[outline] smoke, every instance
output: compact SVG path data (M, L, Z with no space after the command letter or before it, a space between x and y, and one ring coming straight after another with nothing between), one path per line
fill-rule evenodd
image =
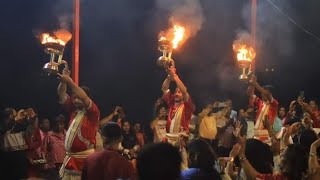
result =
M58 0L59 1L55 1L53 7L52 11L55 16L58 28L60 29L64 29L70 31L72 30L73 16L74 11L73 7L74 5L74 1ZM82 0L80 0L80 3L84 1Z
M253 45L252 38L249 32L244 30L238 30L236 33L236 40L232 43L234 44L243 43L249 45L253 46L251 45Z
M294 49L293 32L293 27L291 22L285 17L281 14L267 1L257 1L256 29L256 44L258 55L258 57L260 52L260 58L267 59L274 59L277 55L284 56L288 56L292 55ZM250 1L242 8L242 17L247 28L250 29L251 25L251 5ZM273 1L280 9L284 9L288 14L293 14L291 10L289 0L285 0L281 1Z
M191 37L195 36L202 27L203 24L205 20L203 12L203 9L201 5L200 0L174 0L176 1L168 0L156 0L156 4L157 8L161 11L168 12L169 14L169 20L170 24L173 24L178 23L183 25L186 29L187 37Z

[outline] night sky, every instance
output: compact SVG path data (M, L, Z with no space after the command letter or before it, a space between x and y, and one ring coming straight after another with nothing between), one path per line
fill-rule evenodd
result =
M103 117L111 112L113 106L120 105L126 108L131 120L150 121L154 101L161 96L161 85L166 76L164 70L156 65L156 61L161 54L157 49L157 38L160 31L170 27L168 20L171 14L172 8L163 8L163 5L170 5L170 2L177 2L182 3L190 0L184 0L81 0L80 55L80 85L90 86L94 101L98 104ZM11 107L19 108L34 107L40 115L51 117L62 111L57 103L56 88L58 84L58 80L47 77L41 73L42 66L49 60L49 56L45 54L37 36L41 32L52 31L61 27L72 29L72 0L6 0L0 2L0 17L1 21L0 36L1 45L0 52L1 59L0 74L1 81L0 108ZM233 56L232 45L237 36L237 32L250 29L250 0L200 0L203 22L199 31L193 36L186 40L182 46L172 54L176 64L177 72L186 85L199 111L205 104L217 99L232 98L237 108L246 105L246 85L238 80L239 72ZM275 9L265 0L258 0L257 19L257 76L261 84L274 84L274 96L279 99L281 104L287 104L298 95L299 90L304 90L307 99L319 99L318 75L320 62L320 41L312 37L301 30ZM320 36L320 10L320 1L314 0L271 0L298 23L316 35ZM72 42L68 42L64 57L68 61L70 66L72 61ZM266 72L265 68L275 68L274 73Z

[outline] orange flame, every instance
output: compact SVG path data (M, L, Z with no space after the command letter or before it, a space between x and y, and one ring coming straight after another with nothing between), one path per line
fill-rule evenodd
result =
M174 30L173 35L174 33L174 39L172 41L173 47L175 50L178 46L179 42L183 39L185 30L185 28L181 26L175 25L174 26Z
M168 41L168 43L172 45L172 48L176 49L183 39L184 37L185 32L185 28L181 26L177 25L174 25L169 31L165 32L161 32L160 35L159 42L164 42Z
M237 55L237 60L240 61L251 61L255 58L256 54L256 53L253 48L245 44L237 43L239 44L233 44L233 49Z
M41 44L52 43L56 43L64 46L72 37L72 34L70 32L60 29L62 30L55 31L53 34L55 35L53 36L48 33L44 33L40 35L40 38Z

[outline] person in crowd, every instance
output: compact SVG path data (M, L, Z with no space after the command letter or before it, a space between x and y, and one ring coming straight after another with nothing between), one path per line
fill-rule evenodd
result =
M114 122L108 122L102 129L101 133L104 145L104 150L90 155L86 158L84 163L84 167L82 171L82 180L109 180L128 179L133 180L137 179L136 173L131 163L119 153L119 147L122 141L122 131L118 124Z
M120 107L121 106L116 106L114 109L114 111L112 113L100 120L99 125L100 123L100 127L101 127L108 123L109 122L116 122L121 128L122 120L124 120L126 118L126 114L125 113L124 108Z
M215 168L216 163L215 163L217 159L213 149L212 148L208 142L202 139L197 138L197 139L192 140L188 146L188 154L189 168L186 170L182 171L182 180L191 180L193 179L210 180L214 179L217 180L221 179L219 174Z
M27 155L28 151L31 151L36 148L41 144L40 134L36 133L38 132L33 130L37 128L37 116L31 108L27 109L22 109L17 112L12 108L7 108L2 112L1 127L1 163L2 177L6 177L8 179L21 179L28 178L28 166L34 162L28 160Z
M308 163L308 167L309 177L310 180L316 180L320 179L320 167L319 163L320 151L320 138L319 138L313 142L310 147Z
M70 72L64 68L62 75L58 74L60 79L60 83L58 87L58 94L60 103L63 104L64 109L70 116L69 127L66 134L65 147L66 151L66 155L65 160L61 167L60 172L60 176L64 179L80 179L83 166L84 158L90 154L95 152L96 139L96 135L99 123L100 116L100 112L97 106L90 98L89 88L85 87L80 87L76 84L73 81L70 77ZM68 86L71 90L72 94L71 97L66 94L67 88Z
M168 143L158 143L146 145L138 155L137 162L137 168L138 176L139 180L179 180L181 176L181 169L180 171L181 159L179 149L175 147Z
M255 128L255 137L261 140L265 140L268 139L268 133L266 129L265 131L263 124L263 120L267 114L269 122L272 127L277 114L279 104L277 100L273 98L271 91L272 86L267 86L261 87L257 81L257 78L253 75L252 75L249 81L249 85L247 93L248 93L249 99L249 105L252 107L256 106L258 107L258 111L256 115ZM261 94L261 99L255 95L255 89L257 89Z
M286 114L287 116L285 107L281 106L279 109L278 113L278 117L281 121L283 126L284 124L285 126L286 118Z
M52 133L45 137L42 144L42 148L45 155L46 161L45 168L48 173L47 174L47 179L55 179L59 178L59 169L61 168L66 152L64 144L66 135L65 124L65 117L62 115L58 115L55 119L53 127Z
M260 151L256 148L250 147L248 143L245 139L241 141L241 149L239 154L239 158L246 177L248 179L260 179L264 180L273 179L283 179L294 180L298 179L300 180L307 179L308 171L307 173L308 167L308 162L307 153L305 149L299 144L292 144L288 145L286 149L283 151L282 156L280 163L280 172L274 173L272 167L273 162L272 155L266 151ZM262 143L261 141L253 140L257 143ZM264 160L261 161L261 158L269 158ZM257 153L261 153L259 157ZM266 146L265 150L269 149ZM254 158L250 158L251 155ZM264 152L263 155L261 152Z
M207 105L198 115L199 121L199 137L204 139L205 140L210 144L214 143L211 141L215 140L217 133L217 126L216 117L212 115L212 109L217 106L217 103Z
M144 141L144 135L141 129L141 123L139 122L135 122L133 128L133 130L136 135L137 140L140 147L141 147L143 146L145 142Z
M130 122L127 120L123 120L122 123L122 136L123 138L121 144L122 147L120 149L123 153L129 160L134 159L136 158L137 154L140 149L140 146L137 139L136 135L132 129L131 126Z
M167 115L167 107L166 103L162 102L157 106L156 113L156 117L150 124L150 128L152 129L153 133L153 143L157 143L164 142L166 138L166 133Z
M218 141L218 147L216 151L219 156L220 157L224 157L228 156L230 152L235 141L234 133L235 129L235 120L230 118L231 107L227 106L228 107L225 107L220 111L222 116L224 117L219 118L220 120L218 121L223 122L222 126L218 127L217 139Z

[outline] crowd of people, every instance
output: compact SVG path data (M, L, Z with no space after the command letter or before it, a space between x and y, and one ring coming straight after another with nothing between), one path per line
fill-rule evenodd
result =
M228 99L222 102L214 101L204 107L202 111L196 113L192 98L173 66L167 66L166 70L168 75L165 79L162 86L163 96L155 101L154 112L154 118L149 122L134 122L126 116L126 110L119 106L115 107L113 113L101 119L99 109L92 99L88 88L76 85L70 77L70 72L65 69L62 74L58 74L60 81L57 92L60 102L68 116L58 115L53 121L39 115L31 108L18 110L7 108L3 110L1 120L1 176L11 180L32 178L51 179L115 180L119 179L160 180L185 180L240 179L285 180L320 179L320 141L319 137L320 115L316 101L312 100L308 103L302 93L291 102L288 108L280 105L279 101L272 95L272 86L261 86L253 74L248 81L248 103L236 112L233 108L232 100ZM171 93L170 88L171 82L176 85L175 91ZM70 97L67 93L68 87L71 91Z

